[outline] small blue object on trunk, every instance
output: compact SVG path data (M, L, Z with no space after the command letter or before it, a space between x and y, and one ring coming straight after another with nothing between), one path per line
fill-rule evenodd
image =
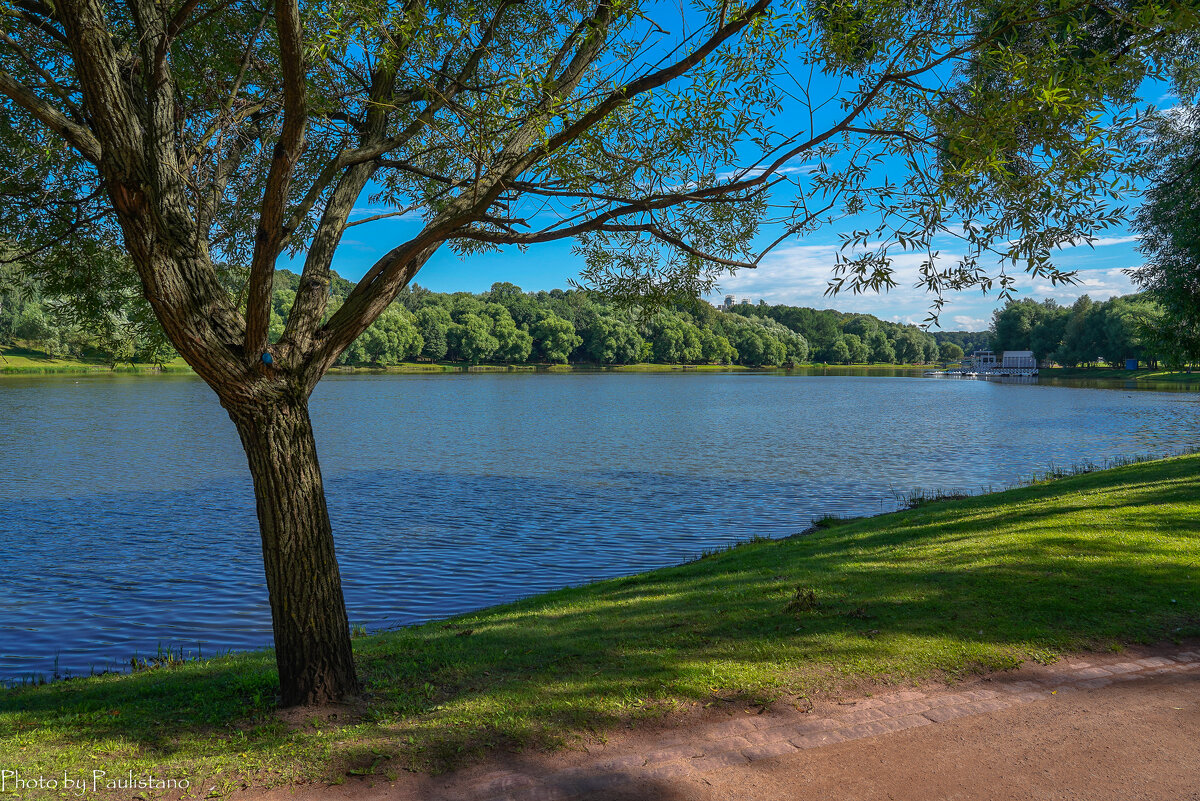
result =
M1127 358L1125 361L1125 370L1136 371L1138 368L1139 360L1135 358Z
M263 352L262 357L261 357L264 364L269 365L273 365L273 359L272 355L268 352Z

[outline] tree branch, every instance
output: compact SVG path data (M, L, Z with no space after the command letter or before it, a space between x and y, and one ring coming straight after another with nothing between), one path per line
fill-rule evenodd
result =
M683 75L702 61L728 39L738 33L755 19L765 14L772 0L759 0L746 10L737 18L719 28L712 36L693 52L669 66L631 81L614 90L602 101L550 139L543 145L530 151L514 165L517 174L564 145L572 141L634 97L662 86Z
M276 24L280 46L280 57L284 97L284 112L281 130L268 173L252 260L247 295L247 310L244 348L248 359L255 359L267 346L274 266L287 232L283 223L294 168L303 151L307 116L306 78L303 54L303 36L297 0L276 0Z
M202 0L184 0L182 5L169 21L156 49L154 70L156 74L160 72L171 45L175 38L181 31L188 18Z
M63 139L74 148L85 158L94 164L99 164L102 154L100 143L90 131L74 122L52 105L34 94L5 71L0 71L0 92L25 109L40 122Z
M589 227L587 231L600 231L614 233L646 233L680 251L727 267L753 269L757 264L725 258L702 251L690 244L680 236L670 232L655 223L618 224L612 223L600 223ZM506 234L480 229L467 228L455 233L453 237L495 244L525 244L542 243L571 236L546 233L526 235Z

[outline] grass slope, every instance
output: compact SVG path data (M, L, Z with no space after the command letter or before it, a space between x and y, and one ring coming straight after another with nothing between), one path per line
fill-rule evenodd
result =
M114 368L110 362L100 359L74 359L53 357L41 351L13 346L7 347L0 346L0 374L32 374L110 372L175 372L191 370L184 361L178 357L161 366L146 363L120 364Z
M453 619L355 640L357 655L371 698L363 720L341 728L321 724L287 725L272 713L274 675L269 652L243 654L130 675L77 680L0 692L0 766L28 775L99 769L190 778L194 790L332 777L351 771L446 767L498 746L549 747L688 705L724 698L752 704L787 694L804 695L865 678L885 683L1010 668L1027 659L1050 661L1063 652L1200 636L1200 456L1186 456L1077 476L986 496L927 504L914 510L834 525L805 537L751 543L677 567L548 594ZM798 588L812 591L817 606L809 611L787 609Z
M1095 367L1091 368L1068 368L1059 367L1039 369L1039 377L1062 379L1076 379L1114 381L1128 381L1152 384L1162 383L1183 384L1200 384L1200 373L1179 371L1139 369L1131 370Z

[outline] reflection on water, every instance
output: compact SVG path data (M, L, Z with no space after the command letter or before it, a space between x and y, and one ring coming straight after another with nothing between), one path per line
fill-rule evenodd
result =
M598 373L557 375L330 376L314 395L313 409L351 620L378 628L447 615L544 590L679 562L707 549L757 535L787 536L822 514L868 514L896 507L899 495L921 487L975 491L1005 486L1046 468L1200 445L1194 395L976 381L739 373L646 374ZM232 425L202 383L193 378L95 376L0 381L0 505L5 568L0 574L0 677L64 670L77 673L117 666L162 646L212 650L266 645L270 631L250 482Z

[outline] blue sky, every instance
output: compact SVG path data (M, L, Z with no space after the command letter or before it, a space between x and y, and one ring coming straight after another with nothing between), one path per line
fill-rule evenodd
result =
M883 319L920 324L925 319L931 299L925 290L914 286L923 254L904 255L895 260L897 287L885 293L825 296L824 292L838 245L835 232L817 241L810 239L781 248L754 271L745 271L725 281L728 290L739 297L763 298L769 302L871 313ZM1047 281L1033 278L1025 274L1015 275L1019 298L1052 299L1067 305L1084 293L1098 300L1136 291L1124 270L1142 263L1143 259L1137 251L1135 238L1127 234L1109 234L1097 240L1092 247L1083 245L1060 251L1055 259L1056 265L1067 270L1078 270L1077 284L1052 286ZM939 320L941 330L983 330L989 325L993 310L1002 305L994 292L986 294L977 289L948 295ZM951 247L940 253L951 260L956 254Z

